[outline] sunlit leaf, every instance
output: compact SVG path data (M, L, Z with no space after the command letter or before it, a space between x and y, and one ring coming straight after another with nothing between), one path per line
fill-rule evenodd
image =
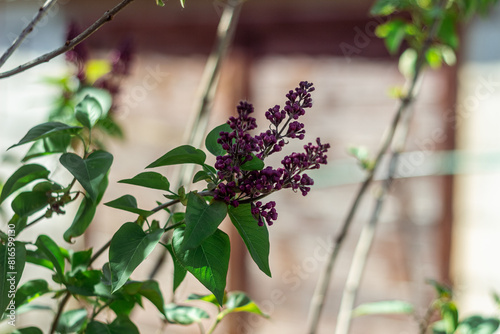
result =
M197 307L189 306L185 306L173 304L165 304L166 318L168 322L178 324L187 325L199 322L203 319L210 318L207 312Z
M58 122L48 122L36 126L29 130L25 136L16 144L9 147L8 149L25 144L26 143L34 141L54 135L69 134L76 134L83 128L75 126L70 126L66 124Z
M46 168L40 165L36 164L29 164L21 167L9 177L3 186L0 196L0 204L10 195L19 189L25 186L35 180L42 179L48 179L48 176L50 173Z
M109 259L111 274L112 292L114 292L126 283L127 280L135 269L154 249L163 234L163 230L157 230L151 233L147 234L136 223L124 223L112 238L109 251Z
M204 152L189 145L184 145L173 149L146 167L146 168L150 168L171 165L192 163L201 165L205 162L206 156Z

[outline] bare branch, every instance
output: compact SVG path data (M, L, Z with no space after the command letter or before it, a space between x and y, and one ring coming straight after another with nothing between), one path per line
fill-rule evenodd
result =
M106 11L103 15L83 32L71 40L66 42L64 45L57 49L47 53L35 59L8 71L0 73L0 79L9 77L36 66L42 63L47 62L59 55L70 50L90 36L106 23L112 20L115 15L134 0L124 0L110 10Z
M408 110L413 101L418 80L422 71L425 60L425 55L438 31L442 21L442 17L435 20L424 43L419 51L415 71L405 98L401 99L401 102L391 124L388 134L377 154L373 167L369 172L365 180L359 189L354 201L344 222L340 233L329 251L327 262L320 276L310 304L310 311L307 326L307 334L316 334L320 318L324 305L335 262L351 225L355 214L364 195L371 184L375 173L385 153L393 141L397 129L398 129L402 117L407 117ZM389 173L389 177L386 184L388 190L392 182L391 171L397 163L399 154L394 154L391 159L391 163ZM373 212L372 219L375 225L378 219L383 200L379 203ZM446 7L447 0L441 0L438 6L442 9ZM360 262L364 268L364 263Z
M0 69L8 59L22 43L25 39L33 30L35 26L45 15L56 2L58 0L46 0L42 7L40 7L38 12L35 16L32 21L28 23L28 24L21 33L15 40L12 44L5 52L0 59Z

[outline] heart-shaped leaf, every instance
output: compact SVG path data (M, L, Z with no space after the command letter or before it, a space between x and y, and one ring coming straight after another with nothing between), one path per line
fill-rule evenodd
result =
M146 218L150 215L154 213L153 211L150 211L137 208L137 202L135 198L131 195L125 195L121 197L112 201L103 204L105 205L114 208L134 213Z
M271 278L271 273L269 265L269 255L270 249L269 234L266 226L259 226L258 223L251 213L251 204L241 204L236 208L229 205L228 214L234 226L235 226L243 240L252 258L259 268L267 275Z
M186 225L184 236L183 245L183 250L196 248L208 237L214 233L227 215L227 206L224 202L218 201L213 201L209 206L202 197L194 193L189 193L187 197L188 198L185 217Z
M92 200L96 201L99 194L99 187L102 181L107 174L111 166L114 157L109 153L104 151L95 151L85 159L83 159L77 155L72 153L64 153L60 158L61 163L78 181L87 192Z
M9 177L9 178L5 183L2 189L0 196L0 204L9 196L17 190L23 187L33 181L39 179L48 179L48 176L50 173L46 168L40 165L36 164L29 164L21 167Z
M229 237L222 231L218 230L203 241L199 247L184 251L182 246L184 235L184 228L177 228L174 232L172 240L172 244L175 255L181 264L190 272L208 289L215 295L220 305L222 305L226 283L226 278L229 264L230 246Z
M184 145L173 149L146 167L146 168L150 168L170 165L192 163L196 164L203 165L206 158L206 154L204 152L189 145Z
M223 146L216 141L220 138L220 132L231 132L232 130L229 124L225 123L219 126L218 126L208 133L208 134L205 141L205 145L208 151L214 155L215 156L222 156L226 154L227 152L221 147Z
M130 179L126 179L118 181L118 183L123 183L135 185L155 189L169 191L170 184L167 178L159 173L153 172L144 172L137 175Z
M135 223L124 223L112 238L109 251L109 259L111 274L112 292L117 291L127 280L135 269L153 250L163 234L162 228L151 233L147 234Z
M25 192L21 193L12 201L11 206L14 212L20 217L26 217L31 215L43 209L48 206L48 199L46 193L41 191L34 191L30 192Z
M27 134L17 143L8 148L8 150L14 147L22 145L26 143L34 141L51 136L56 135L64 134L68 134L72 135L77 133L83 128L74 126L70 126L66 124L58 122L48 122L36 126L29 130Z
M98 100L90 95L86 95L83 100L76 105L75 110L75 118L84 126L88 128L92 128L99 119L103 112L102 108Z

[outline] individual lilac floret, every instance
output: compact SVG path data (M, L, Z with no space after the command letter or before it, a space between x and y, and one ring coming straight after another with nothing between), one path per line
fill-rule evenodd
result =
M305 81L300 83L298 87L288 93L284 109L277 105L264 114L271 124L268 130L257 135L253 136L248 132L257 128L256 119L250 116L254 111L253 105L242 101L237 108L238 116L230 118L228 122L232 132L220 132L218 142L227 153L222 156L217 156L215 166L220 182L214 190L214 198L223 201L236 207L241 203L251 203L251 212L261 226L265 223L271 226L277 218L276 206L275 202L271 201L263 205L260 199L283 188L291 188L295 191L300 190L305 197L315 182L303 171L319 168L320 164L327 164L326 153L330 145L321 143L318 137L316 141L317 145L310 144L304 146L305 152L301 153L293 153L284 157L282 161L282 167L276 168L268 166L260 170L246 170L244 164L256 157L264 161L270 154L281 151L288 141L286 139L303 139L305 134L304 124L297 121L299 117L305 114L305 109L313 106L310 92L314 91L312 84Z

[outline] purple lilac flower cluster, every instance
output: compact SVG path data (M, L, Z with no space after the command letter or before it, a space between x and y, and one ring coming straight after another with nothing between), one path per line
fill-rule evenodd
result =
M277 219L276 204L273 200L263 205L260 199L278 190L285 188L291 188L295 191L300 190L304 197L310 191L310 187L315 182L303 171L319 168L321 164L327 164L327 153L330 144L321 144L319 137L316 141L317 145L310 143L304 146L305 153L293 153L284 157L279 168L268 166L260 170L252 170L244 165L254 159L263 160L273 153L280 152L290 139L297 138L301 141L305 136L304 124L296 120L305 114L305 109L312 107L311 93L314 89L313 84L303 81L298 87L286 94L287 100L283 109L278 105L268 110L265 115L271 124L268 130L252 137L249 132L257 128L256 119L250 116L255 111L251 103L243 102L237 107L238 117L231 117L228 122L232 132L221 132L218 142L227 153L222 156L217 156L215 166L220 181L215 191L215 198L237 207L241 203L251 203L251 211L261 227L265 222L270 226Z

